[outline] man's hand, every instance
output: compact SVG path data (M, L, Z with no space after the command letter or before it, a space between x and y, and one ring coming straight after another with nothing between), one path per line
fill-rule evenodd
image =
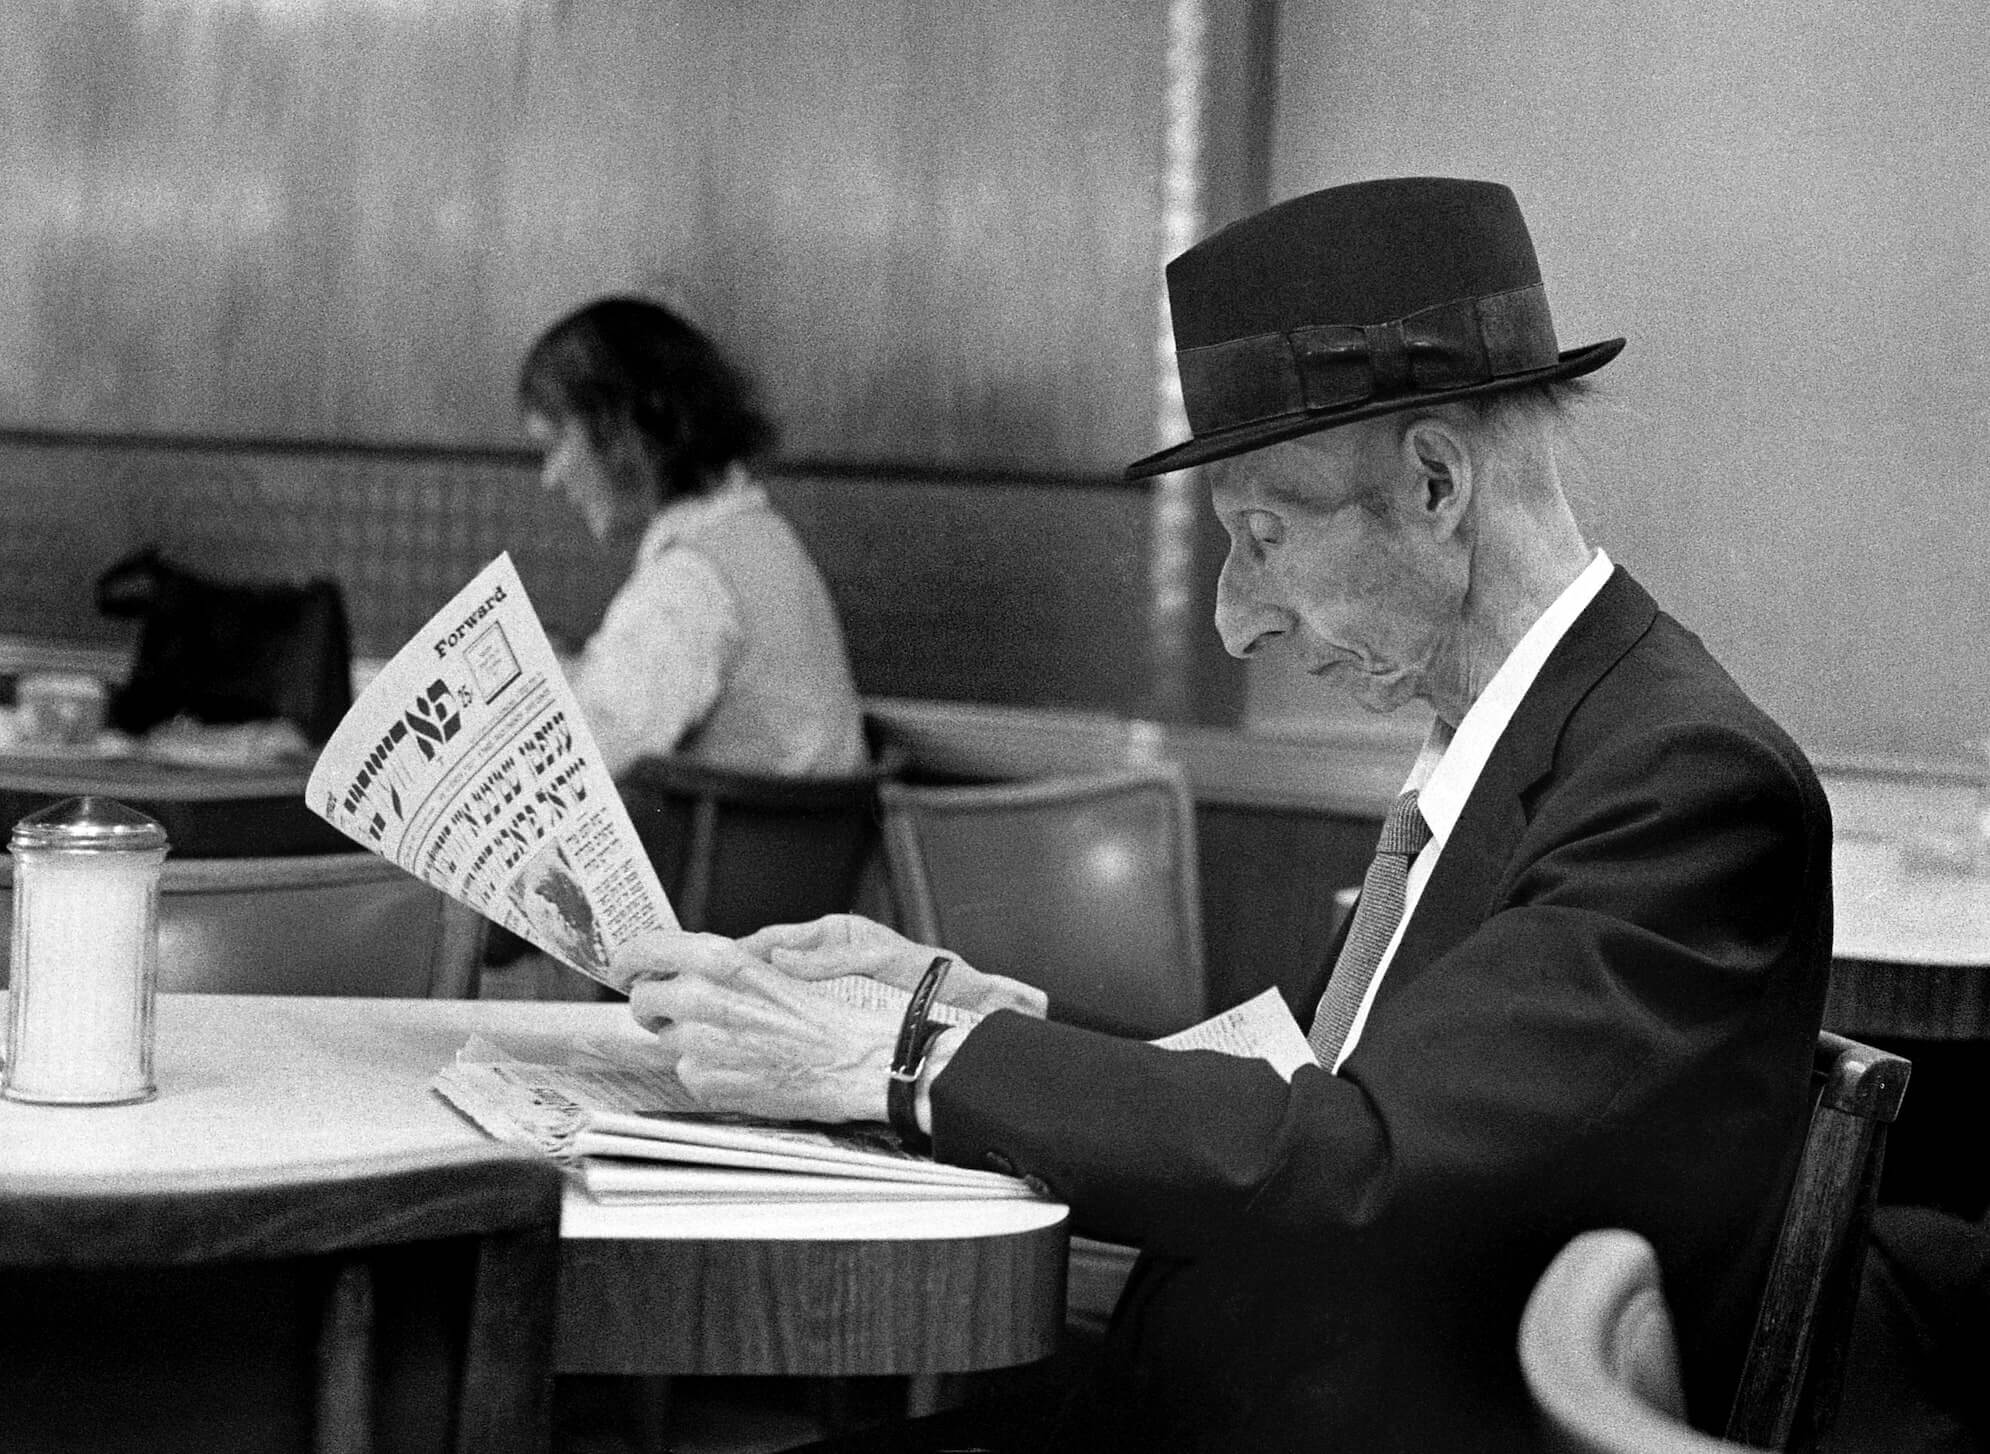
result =
M652 1030L686 1089L708 1108L776 1118L825 1121L884 1120L888 1069L900 1024L895 1013L856 1009L767 964L740 944L718 935L681 935L642 955L630 988L630 1006L639 1023Z
M739 948L799 980L821 980L860 974L911 993L934 957L947 951L915 943L882 924L853 914L832 914L805 924L769 926L739 941ZM1007 1008L1041 1018L1046 1014L1047 999L1042 991L1003 976L981 973L957 958L938 996L941 1002L981 1014Z

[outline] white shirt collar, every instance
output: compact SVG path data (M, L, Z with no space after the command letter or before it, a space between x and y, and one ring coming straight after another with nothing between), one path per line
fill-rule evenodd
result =
M651 559L679 540L700 530L711 523L748 508L766 505L767 497L764 488L753 482L742 467L734 465L715 489L676 500L657 511L645 528L638 552L642 559Z
M1418 806L1437 844L1447 839L1497 742L1553 650L1606 583L1614 566L1600 548L1586 567L1528 629L1452 733L1441 719L1436 720L1404 787L1419 789Z

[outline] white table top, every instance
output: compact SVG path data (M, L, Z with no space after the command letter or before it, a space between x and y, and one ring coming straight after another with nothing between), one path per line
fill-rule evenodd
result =
M164 994L159 997L155 1062L158 1098L135 1105L84 1108L43 1106L0 1100L0 1176L35 1174L174 1179L239 1170L294 1174L364 1156L459 1150L480 1144L485 1136L428 1088L432 1076L476 1032L528 1058L580 1036L647 1038L619 1003L475 1001ZM1058 1224L1068 1213L1062 1205L1021 1200L813 1205L601 1206L571 1184L562 1219L563 1237L622 1239L918 1239L999 1236Z
M1976 822L1977 794L1966 785L1882 779L1826 779L1834 817L1835 954L1844 958L1903 964L1990 967L1990 848Z
M1937 858L1918 856L1911 846L1879 839L1839 837L1834 845L1834 952L1838 957L1904 964L1990 967L1990 873L1962 873Z

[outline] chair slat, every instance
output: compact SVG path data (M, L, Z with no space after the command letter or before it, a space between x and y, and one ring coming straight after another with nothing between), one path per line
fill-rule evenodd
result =
M1825 1031L1820 1035L1813 1078L1816 1097L1807 1138L1771 1264L1757 1320L1727 1428L1727 1438L1763 1449L1813 1450L1835 1416L1845 1353L1884 1156L1887 1129L1898 1113L1911 1071L1908 1060Z
M313 1454L372 1454L374 1363L374 1289L372 1269L362 1257L348 1256L338 1258L322 1308L317 1351L317 1392L314 1423Z
M533 1454L546 1448L551 1435L553 1351L556 1333L556 1306L547 1292L557 1275L558 1235L545 1225L486 1237L479 1250L473 1295L471 1326L456 1411L454 1444L457 1454Z

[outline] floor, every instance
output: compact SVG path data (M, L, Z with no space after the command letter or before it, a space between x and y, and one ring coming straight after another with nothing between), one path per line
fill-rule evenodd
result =
M675 1401L668 1424L667 1447L675 1454L756 1454L787 1449L823 1437L827 1431L822 1420L808 1409L788 1406L791 1402L735 1385L744 1381L682 1380L693 1386L682 1391Z
M659 1379L565 1377L557 1384L555 1454L771 1454L826 1437L829 1433L885 1421L903 1407L904 1379L683 1378Z
M639 1379L566 1377L558 1381L555 1454L772 1454L836 1434L887 1424L902 1415L910 1388L903 1378L699 1378ZM936 1393L941 1408L966 1403L1004 1416L1000 1426L1025 1446L1033 1446L1097 1356L1096 1336L1073 1328L1063 1349L1049 1360L1022 1368L940 1378Z

